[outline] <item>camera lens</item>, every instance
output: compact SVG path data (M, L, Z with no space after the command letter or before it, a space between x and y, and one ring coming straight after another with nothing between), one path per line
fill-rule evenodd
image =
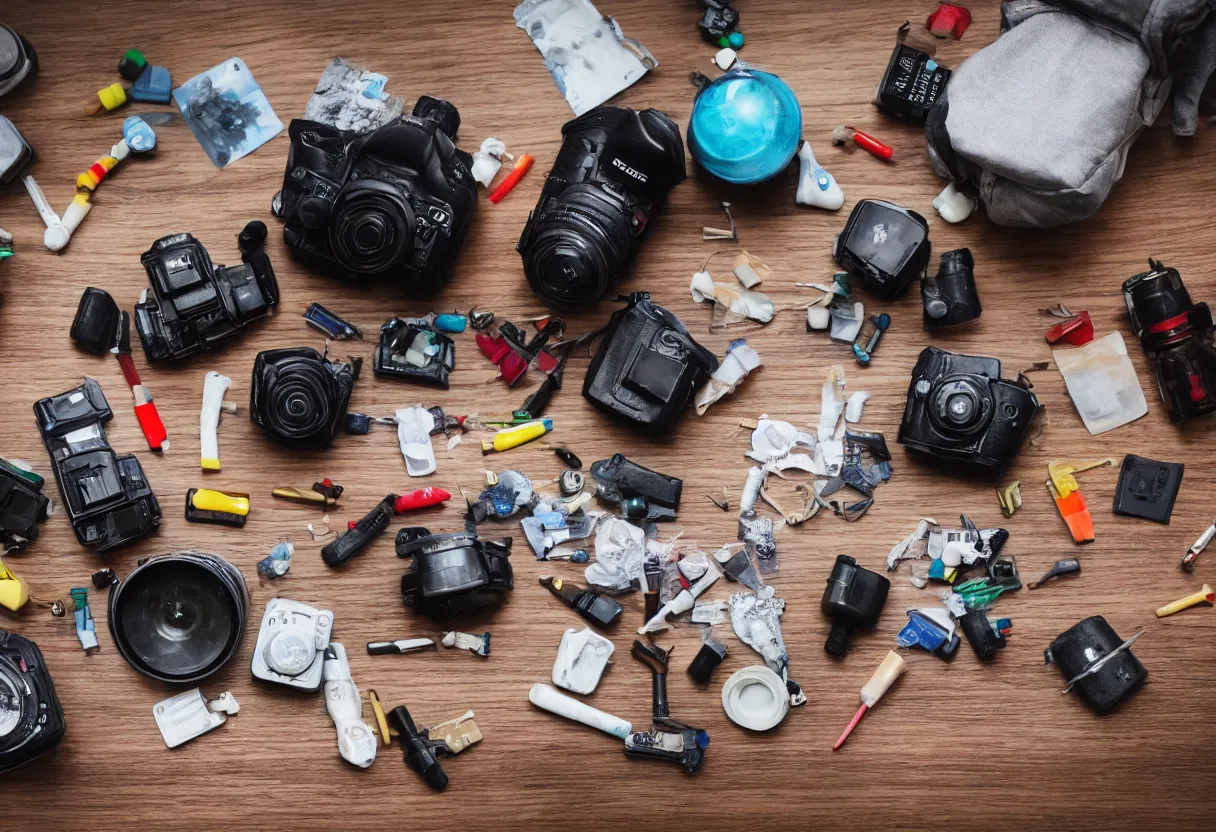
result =
M1137 324L1138 335L1156 348L1167 344L1190 331L1189 313L1193 306L1190 296L1176 270L1159 268L1151 272L1129 279L1124 285L1124 291L1128 306Z
M276 439L290 444L327 445L331 442L346 411L357 370L356 365L330 363L318 352L310 348L265 351L257 356L253 370L250 405L251 419Z
M214 555L187 552L155 557L145 562L111 590L109 613L110 631L121 654L136 670L158 680L176 683L196 683L215 673L237 652L245 627L249 601L244 579L235 567Z
M623 268L629 256L633 241L630 216L626 214L624 204L598 187L587 185L574 185L538 219L524 254L524 268L530 284L538 296L553 307L571 309L595 303L606 293L612 281Z
M983 429L991 416L992 402L987 387L968 377L954 377L941 380L931 395L930 418L941 431L951 434L971 434Z
M341 263L357 275L373 275L386 271L404 261L413 244L416 216L402 193L391 184L376 180L365 180L346 188L337 200L331 232L332 246Z

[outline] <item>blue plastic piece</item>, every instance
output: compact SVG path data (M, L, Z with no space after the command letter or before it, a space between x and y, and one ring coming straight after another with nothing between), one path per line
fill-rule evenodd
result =
M589 553L585 550L577 550L570 555L570 562L573 564L584 564L589 562Z
M329 337L336 340L362 340L362 332L356 327L318 303L312 303L304 314L305 321L323 332Z
M933 580L943 581L945 580L944 575L945 569L943 560L935 559L931 561L928 574L928 577Z
M732 70L704 87L695 99L688 129L688 145L694 160L710 173L732 184L751 184L765 181L781 173L795 156L802 136L802 113L800 104L790 87L775 75L747 67Z
M280 542L273 547L268 556L257 563L257 571L260 576L268 580L275 580L284 576L290 567L293 552L291 544L284 542Z
M349 435L366 435L370 433L371 429L371 421L369 415L353 412L348 412L345 417L344 428L344 432Z
M743 33L735 31L728 36L729 47L736 50L741 49L745 43L745 39Z
M156 134L152 127L140 116L132 116L125 118L122 124L123 137L132 152L138 154L150 152L156 148Z
M134 101L168 104L171 99L171 77L168 69L160 66L147 65L130 90L129 97Z
M433 325L435 329L443 332L456 333L460 333L464 332L467 326L467 320L466 316L452 313L435 314Z
M952 658L960 643L959 637L949 634L931 619L915 610L909 610L907 614L909 618L908 622L896 637L898 646L906 648L918 647L928 652L933 653L944 659Z

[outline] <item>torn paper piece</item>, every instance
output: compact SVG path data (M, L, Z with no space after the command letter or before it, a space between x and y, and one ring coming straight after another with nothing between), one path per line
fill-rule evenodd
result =
M781 632L780 619L784 612L785 602L775 596L775 589L769 585L756 592L731 593L728 603L733 630L742 641L760 654L768 667L784 678L789 659Z
M341 129L363 133L372 131L400 116L403 110L403 100L386 92L387 77L350 64L340 57L335 57L323 72L305 109L304 118Z
M658 64L654 56L637 40L626 37L612 18L603 16L589 0L525 0L513 10L517 27L525 30L544 59L546 67L575 114L579 116L607 101L630 86Z
M790 423L770 419L762 415L751 435L752 450L746 453L747 457L762 463L768 463L782 458L789 454L793 448L800 445L809 448L815 448L815 438L807 433L800 431Z
M931 526L935 528L939 525L933 518L922 518L918 523L913 532L894 546L889 553L887 560L887 571L894 571L897 567L898 563L904 560L918 559L925 556L926 547L916 545L928 538Z
M699 303L711 301L715 304L714 326L727 325L748 319L763 323L771 321L776 311L773 303L766 294L726 284L714 282L710 274L703 271L693 275L690 285L690 292L694 301ZM720 318L717 307L721 307L723 312Z
M637 586L642 587L646 586L644 567L646 552L646 543L643 530L619 518L609 517L601 523L595 537L595 551L596 561L586 568L584 575L587 582L614 592L625 592Z
M1068 392L1087 429L1095 436L1136 420L1147 413L1147 404L1121 334L1115 331L1082 347L1052 351L1053 358L1065 381Z
M722 600L697 603L693 608L691 616L692 623L712 626L724 623L726 619L726 611L727 603Z
M558 687L583 695L591 694L597 686L615 649L612 641L586 628L580 631L571 628L565 631L559 646L552 673L552 681Z
M845 409L845 420L849 423L858 423L861 419L864 406L871 396L867 391L856 391L848 398Z
M831 326L830 337L834 340L850 343L854 341L860 329L864 319L864 305L860 302L848 303L839 301L832 304L829 308L831 319Z
M412 477L426 476L435 471L437 466L430 435L435 423L434 416L425 408L417 406L409 408L400 408L395 411L400 449L406 464L408 475Z
M835 365L829 369L827 377L821 389L821 406L820 417L817 429L817 436L820 441L832 439L835 433L837 424L844 409L845 401L843 395L843 389L845 385L843 365Z
M734 259L733 272L737 280L747 289L753 289L771 276L771 268L757 258L744 251L740 251Z
M763 468L753 466L749 470L746 482L742 490L740 502L740 514L751 511L754 507L764 483L766 473Z
M473 162L471 172L474 179L482 186L488 188L501 167L503 158L508 156L505 143L491 136L483 141L479 150L472 154Z
M735 390L738 385L755 369L761 366L762 362L759 354L740 339L731 343L724 359L715 372L697 394L695 399L696 413L701 416L711 405Z

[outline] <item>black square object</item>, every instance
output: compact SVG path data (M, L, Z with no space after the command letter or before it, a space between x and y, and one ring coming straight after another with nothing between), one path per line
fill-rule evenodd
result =
M1113 511L1118 514L1146 519L1168 525L1183 475L1184 464L1160 462L1128 454L1124 457L1114 500Z
M623 382L625 386L640 394L648 396L662 403L672 402L676 387L681 380L683 371L683 364L675 359L654 351L647 350L638 354L631 365Z

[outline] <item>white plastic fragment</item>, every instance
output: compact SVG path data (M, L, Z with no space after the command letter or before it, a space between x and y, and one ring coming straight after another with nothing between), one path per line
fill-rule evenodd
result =
M775 596L775 589L771 586L765 586L758 592L739 592L731 594L728 600L732 626L737 636L761 655L771 670L783 674L788 664L788 654L781 634L780 619L784 611L785 602Z
M762 463L768 463L786 457L798 446L813 448L816 443L814 437L798 429L789 422L773 420L764 415L757 420L757 426L753 431L751 437L752 450L745 453L747 457Z
M1095 436L1136 420L1148 413L1147 403L1120 331L1115 331L1078 348L1052 350L1052 356L1065 381L1068 392L1088 431Z
M817 431L818 440L825 441L833 438L840 416L844 409L843 389L845 385L844 369L842 365L835 365L830 368L826 379L821 388L821 408Z
M560 642L552 673L552 682L558 687L583 695L592 693L597 686L615 649L612 641L587 628L580 631L572 628L565 631Z
M738 320L749 319L764 323L771 321L776 311L774 304L766 294L714 281L708 272L702 271L694 274L690 284L690 292L693 300L699 303L710 301L725 308L728 312L727 323L731 322L732 317Z
M725 72L729 70L735 63L737 59L737 52L733 49L729 47L724 47L717 52L712 60L713 64L719 69Z
M371 766L376 756L378 741L376 732L362 720L362 703L358 689L353 680L344 646L332 641L327 648L323 665L323 687L327 712L335 724L339 754L345 760L355 766L365 769Z
M666 629L670 626L667 620L669 616L679 615L692 609L695 604L695 599L705 592L721 575L721 571L716 564L707 562L709 567L706 573L688 589L682 589L678 595L666 604L648 621L638 631L639 635L656 632Z
M807 326L814 331L825 331L831 326L831 312L826 306L818 305L808 307L807 312Z
M744 667L732 675L723 686L722 701L724 710L733 723L754 731L767 731L781 723L789 711L790 700L784 680L769 667L762 665Z
M587 582L614 592L628 591L636 582L639 587L646 586L644 567L646 544L644 530L620 518L608 517L600 524L595 537L595 562L588 565L584 573Z
M482 186L488 188L502 165L502 159L506 154L506 144L494 137L489 137L482 142L479 150L472 154L473 162L471 172L474 179Z
M758 498L766 477L765 469L754 465L749 470L746 482L743 488L740 500L740 514L745 513L753 509Z
M214 371L205 374L203 395L200 416L200 463L202 468L208 470L221 470L219 457L217 432L224 395L231 385L231 378Z
M224 692L208 702L198 687L158 702L153 708L154 719L168 748L175 748L224 724L228 715L239 713L239 704L230 692Z
M845 409L845 420L849 423L858 423L861 419L864 406L871 396L867 391L856 391L850 395L847 401Z
M724 623L726 619L726 612L727 602L723 600L696 603L692 609L691 619L692 623L712 626Z
M593 109L629 87L659 63L639 41L626 37L612 18L603 16L589 0L524 0L513 10L517 27L523 29L543 56L545 65L576 116Z
M960 190L952 181L932 201L932 205L943 220L949 223L960 223L968 218L977 206L977 201Z
M395 409L395 420L397 424L400 449L406 464L408 475L412 477L426 476L434 472L437 466L430 435L435 423L434 416L426 409L420 406Z
M550 686L538 683L531 687L529 693L529 701L538 708L579 723L596 729L623 740L632 733L632 723L595 708L562 693Z
M800 166L799 184L796 193L797 204L833 211L839 210L842 206L845 198L843 192L832 175L819 165L815 157L809 141L803 140L797 154Z
M859 301L852 304L842 303L833 304L829 309L831 317L831 326L830 337L834 340L851 343L856 337L864 320L864 304Z
M737 340L729 346L725 358L711 377L696 395L695 402L697 415L703 415L710 406L735 390L740 383L754 370L762 365L760 355L742 340Z
M898 563L904 560L921 558L924 552L918 552L913 549L914 544L928 538L930 527L938 527L937 521L931 518L922 518L912 532L892 548L887 558L887 570L892 571L896 569Z
M947 639L952 638L956 629L956 625L950 610L945 607L928 607L915 610L941 627L947 634Z
M490 655L490 633L474 634L455 631L445 632L440 643L446 648L464 649L483 657Z

